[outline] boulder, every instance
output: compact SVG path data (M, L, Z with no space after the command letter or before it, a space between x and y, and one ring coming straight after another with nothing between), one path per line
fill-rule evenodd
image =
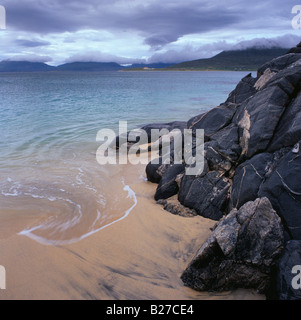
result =
M170 132L176 129L181 131L182 133L183 131L183 130L187 128L187 122L185 121L172 121L174 122L162 123L154 123L145 125L140 128L145 131L151 139L151 132L154 128L155 129L159 130L166 129ZM149 142L155 142L153 141L149 140L151 141Z
M226 103L233 103L240 104L256 93L255 82L256 84L257 79L252 77L252 74L250 73L241 80L236 87L229 95L226 101Z
M287 53L301 53L301 41L297 46L290 49Z
M301 241L295 240L291 240L286 243L285 247L281 256L279 260L277 271L277 284L278 300L301 300Z
M152 143L156 141L153 141L154 137L152 137L152 130L162 130L166 129L168 133L169 132L173 131L171 130L176 130L182 133L187 127L187 122L185 121L172 121L174 122L162 123L153 123L144 125L138 128L136 128L121 135L116 137L116 139L111 143L110 147L119 149L120 145L120 141L122 137L122 141L128 141L128 145L129 147L134 144L139 142L140 140L140 135L142 131L146 133L148 141L145 142Z
M219 131L211 136L211 141L205 143L205 157L208 163L210 170L215 170L229 171L239 158L241 152L241 148L239 144L238 126L230 125L225 128Z
M236 168L232 186L229 208L231 210L235 208L239 209L243 204L249 201L254 201L258 196L258 192L260 187L264 180L273 159L273 155L269 153L264 153L256 155L251 159L246 161L240 165Z
M184 284L196 290L205 291L209 290L222 291L238 288L251 288L255 289L259 292L264 293L269 289L271 280L270 273L280 255L283 248L283 232L280 219L267 198L259 198L254 201L247 203L238 210L234 209L217 223L212 233L207 240L201 247L184 272L181 277Z
M301 240L301 183L300 185L301 177L301 151L299 147L301 142L300 141L295 148L291 148L276 164L267 178L261 186L258 193L259 197L268 197L274 208L282 218L286 230L292 239Z
M254 85L254 87L257 89L255 90L260 90L277 74L276 72L272 72L269 68L267 68L262 76L259 77L259 78Z
M300 58L301 60L301 54L291 53L289 53L282 56L276 58L266 63L257 70L258 77L264 74L265 70L269 68L272 72L278 72L288 67L299 60Z
M193 176L185 175L182 179L178 197L181 204L196 211L200 215L206 218L209 218L213 220L219 220L223 215L228 203L230 184L229 179L219 172L215 171L211 171L202 176Z
M210 137L217 132L230 124L231 122L237 106L236 104L222 104L219 106L214 108L203 114L194 117L190 119L187 123L187 128L193 130L200 129L204 129L204 135L205 141L210 140Z
M183 164L170 164L172 165L167 165L167 167L164 173L156 190L155 196L154 197L156 201L160 199L166 199L178 193L179 188L177 180L177 176L185 172L185 165Z
M286 109L284 114L276 130L268 148L268 152L273 152L280 149L284 147L293 146L301 139L301 92L299 92L297 96L289 105Z
M165 172L167 165L163 164L162 165L162 160L160 157L158 161L159 163L157 164L151 161L148 164L146 167L146 172L147 180L153 183L158 183L161 181L163 173Z
M180 202L176 199L160 199L162 200L158 200L157 203L163 205L164 209L165 210L175 215L178 215L184 217L192 217L197 215L196 211L192 209L190 209L180 204Z
M264 152L273 136L274 132L285 109L290 100L290 98L287 93L277 86L271 86L273 87L268 87L259 91L239 107L233 121L240 129L240 145L242 149L242 155L246 157L247 159L260 152Z
M278 73L274 73L274 75L267 81L263 85L260 90L265 88L268 87L278 86L279 87L284 91L292 98L294 98L295 94L299 91L300 87L301 73L301 56L300 54L300 59L291 65L287 68L280 71Z

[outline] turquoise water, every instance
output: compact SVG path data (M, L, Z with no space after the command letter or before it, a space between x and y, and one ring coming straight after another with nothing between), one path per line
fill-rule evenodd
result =
M97 164L95 154L97 149L96 136L98 131L104 128L117 129L119 121L127 121L130 129L145 123L185 120L220 104L225 101L238 82L247 72L104 72L100 73L44 73L0 74L0 151L0 217L12 210L20 212L34 212L39 218L39 223L27 227L22 233L32 236L35 240L46 243L73 242L125 216L125 212L136 202L134 196L130 191L120 171L115 178L120 180L120 188L115 190L117 197L108 192L111 173ZM118 197L129 198L128 208L123 212L118 212Z

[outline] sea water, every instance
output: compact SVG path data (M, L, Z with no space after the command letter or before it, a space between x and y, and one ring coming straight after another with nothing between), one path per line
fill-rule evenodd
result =
M66 73L60 72L38 73L0 73L0 220L2 224L16 217L27 216L30 222L19 233L42 243L50 245L66 244L78 241L123 219L128 215L137 202L135 194L130 188L121 168L100 166L96 160L96 152L99 145L96 141L97 131L106 128L117 130L119 121L128 121L128 130L148 123L181 120L187 121L191 117L204 112L225 101L238 82L248 72L132 72Z

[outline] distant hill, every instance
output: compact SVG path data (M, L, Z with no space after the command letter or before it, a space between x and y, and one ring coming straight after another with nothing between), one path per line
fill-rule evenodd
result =
M135 64L128 66L123 66L117 63L111 62L110 63L104 62L75 62L63 64L56 67L48 65L44 63L35 62L19 61L10 61L7 60L0 62L0 72L38 72L53 71L76 72L93 72L112 71L116 71L133 69L156 68L166 68L174 64L157 63L149 64Z
M276 48L268 49L262 49L252 48L250 49L240 50L224 51L211 58L184 62L176 64L157 63L149 64L135 64L128 66L123 66L117 63L111 62L75 62L63 64L56 67L48 65L44 63L21 61L11 61L5 60L0 63L0 72L35 72L56 71L79 72L125 71L162 70L172 71L175 70L235 70L257 70L260 66L269 61L288 52L289 49Z
M0 62L0 72L37 72L52 71L56 69L57 68L48 65L44 63L35 62L19 61L9 61L5 60Z
M72 63L68 63L61 65L56 68L57 71L83 71L90 72L109 71L118 71L125 68L118 64L113 62L109 63L99 62L74 62Z
M240 50L224 51L215 56L211 58L205 59L200 59L176 64L167 68L167 70L232 70L236 71L243 70L257 70L260 66L269 61L288 52L289 49L277 48L265 49L253 48L249 48L251 49Z

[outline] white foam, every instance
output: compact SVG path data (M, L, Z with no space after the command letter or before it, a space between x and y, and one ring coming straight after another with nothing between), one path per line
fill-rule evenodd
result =
M45 229L45 223L34 227L29 229L26 229L18 233L18 235L23 235L28 237L42 244L47 245L52 245L56 246L61 245L68 245L77 242L86 238L108 227L125 219L131 212L136 206L138 202L135 192L129 186L125 184L124 179L121 180L124 186L123 190L128 193L127 198L133 199L133 205L128 209L127 209L122 217L99 228L93 229L97 222L101 218L101 214L99 210L97 212L97 217L93 223L91 227L90 231L77 238L75 238L68 240L52 240L44 238L45 237L35 235L33 232L39 229ZM77 216L67 223L70 228L70 221L72 226L75 224L80 223L80 218ZM61 230L68 230L66 223L65 223L60 226ZM77 205L80 213L80 217L82 214L80 205Z
M15 197L19 196L19 194L17 190L14 190L14 193L7 193L2 191L2 193L1 191L2 195L6 196L10 196Z

